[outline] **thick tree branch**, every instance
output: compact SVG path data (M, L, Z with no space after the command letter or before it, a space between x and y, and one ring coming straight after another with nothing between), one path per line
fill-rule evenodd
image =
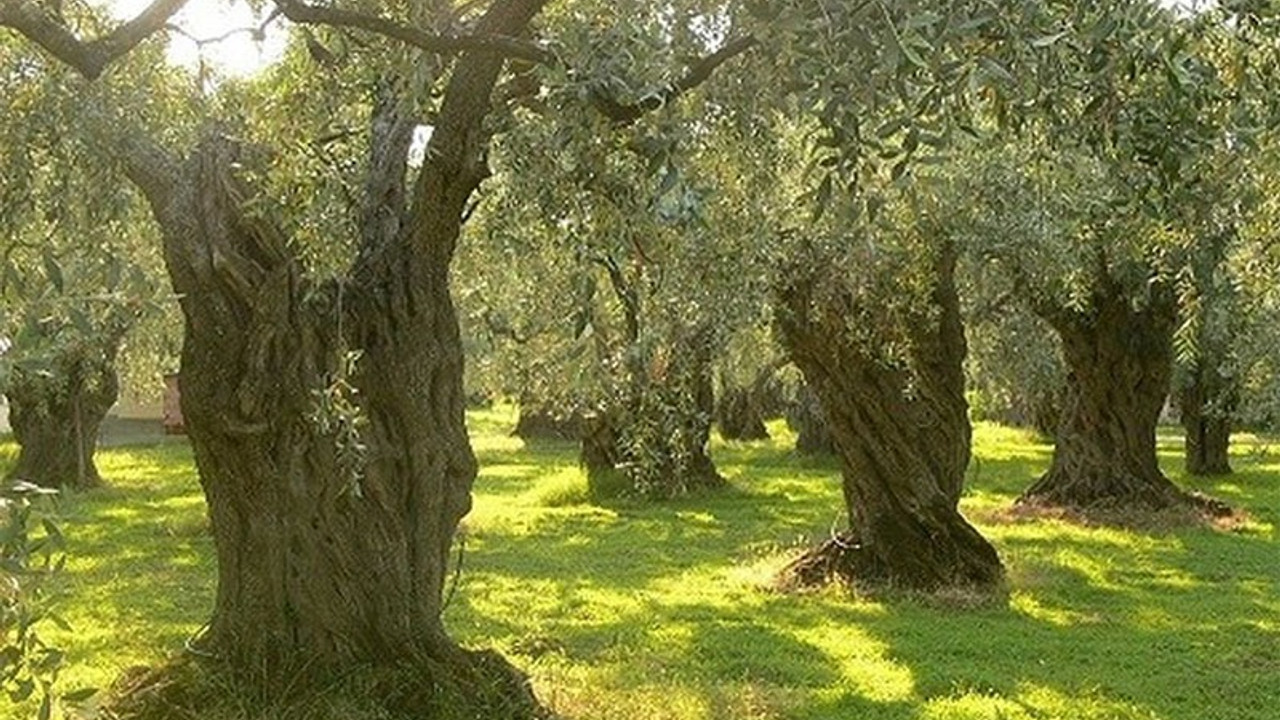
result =
M623 306L626 321L628 341L633 344L639 340L640 333L639 298L634 288L628 283L622 270L614 258L608 254L590 259L605 269L616 297Z
M549 49L537 43L502 34L450 35L434 34L378 16L310 4L296 0L276 0L283 15L295 23L358 29L400 41L428 52L447 54L466 52L490 52L547 66L559 65L560 61ZM600 92L591 100L596 109L617 124L630 124L646 114L655 111L706 81L722 65L756 45L756 38L748 35L731 40L717 50L692 64L685 75L668 85L661 91L634 103L622 103Z
M79 88L88 132L97 140L107 155L116 161L127 178L143 193L159 219L165 211L173 194L180 183L180 158L160 144L136 121L118 109L105 107L92 93L90 87Z
M635 103L624 104L602 94L597 94L593 99L593 104L602 114L619 124L630 124L649 112L656 111L685 93L697 87L707 80L715 70L725 63L752 48L757 42L754 36L747 35L730 41L719 49L694 63L683 77L669 84L660 92L646 97Z
M111 62L127 53L148 37L165 28L168 21L188 0L156 0L135 18L118 26L108 34L89 41L81 40L59 19L49 14L29 0L0 0L0 26L14 29L90 79L97 79Z
M295 23L328 26L362 30L398 40L428 52L447 54L466 52L492 52L507 57L519 58L541 64L555 63L555 55L539 44L513 37L501 35L444 35L434 34L381 17L330 7L323 7L292 0L279 0L278 5L284 16Z

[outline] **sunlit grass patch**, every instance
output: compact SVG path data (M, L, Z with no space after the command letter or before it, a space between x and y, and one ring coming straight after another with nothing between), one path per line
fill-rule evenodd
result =
M834 458L796 456L786 428L771 422L772 441L713 442L713 455L730 488L665 503L591 500L572 442L526 443L509 435L515 409L498 407L468 416L481 469L459 548L463 564L444 616L451 633L469 646L496 647L529 673L541 698L570 720L844 720L947 720L1033 718L1037 720L1273 720L1280 703L1280 555L1275 528L1280 519L1280 455L1256 437L1235 448L1236 475L1208 480L1183 478L1174 433L1162 431L1165 465L1179 484L1227 499L1248 511L1247 522L1229 529L1200 526L1137 529L1090 525L1068 517L1005 517L1014 498L1047 467L1052 448L1030 433L980 423L962 509L1000 551L1007 570L1006 595L984 602L858 596L839 586L794 595L772 592L767 581L791 556L844 524L838 466ZM111 448L100 456L109 486L61 502L71 556L61 587L61 607L74 632L48 634L69 651L68 686L106 685L131 665L154 665L178 653L209 615L216 572L201 493L185 446ZM13 449L0 442L0 467Z

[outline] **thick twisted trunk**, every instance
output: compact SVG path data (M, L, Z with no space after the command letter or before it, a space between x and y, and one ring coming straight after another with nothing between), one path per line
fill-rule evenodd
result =
M1019 502L1069 507L1084 510L1163 509L1182 506L1210 506L1183 493L1165 477L1158 466L1156 450L1156 426L1169 386L1171 371L1171 340L1177 313L1168 289L1158 289L1145 307L1136 310L1127 296L1109 281L1101 281L1089 311L1052 313L1045 316L1061 337L1063 356L1070 374L1051 469L1023 494Z
M306 667L320 672L360 662L401 660L451 651L439 617L446 558L458 521L468 511L475 464L464 429L461 344L443 267L430 266L410 249L420 238L410 231L363 263L351 282L310 288L274 227L243 216L240 190L229 169L237 159L231 142L216 137L206 142L185 169L187 181L165 215L167 258L185 314L182 409L209 507L219 567L218 593L205 647L239 667L264 669L274 681ZM353 370L347 366L347 351L361 354ZM316 391L332 388L321 402ZM354 389L343 394L339 379Z
M931 300L938 314L934 319L925 314L909 319L902 330L909 339L909 367L885 363L879 351L847 332L847 318L855 316L891 323L904 322L865 300L854 300L842 292L816 292L819 280L811 276L797 280L781 291L779 325L784 343L822 404L843 469L843 487L850 529L799 558L786 570L785 579L807 585L835 576L856 582L925 590L964 585L988 586L999 581L1004 573L995 549L958 513L957 506L969 457L971 433L964 394L963 362L965 343L953 278L955 255L947 249L939 266L938 284Z
M130 176L146 193L164 234L166 262L187 323L182 358L182 409L208 505L218 564L218 585L212 619L198 646L257 685L298 688L357 666L418 666L446 671L477 716L523 717L539 712L522 678L501 659L462 651L447 637L441 618L446 561L456 527L468 510L476 465L465 430L461 340L447 275L468 200L488 171L484 164L490 96L503 60L484 54L457 59L415 187L407 191L404 162L413 124L399 121L412 104L381 94L375 100L370 169L357 258L346 279L318 286L305 278L283 232L248 203L253 191L235 175L235 168L254 162L234 140L211 136L183 163L137 138L121 146ZM498 0L478 25L477 32L517 35L543 4L538 0Z
M119 337L113 337L99 352L55 359L56 371L50 376L23 371L15 372L6 393L10 408L10 422L14 436L20 447L18 458L9 475L10 480L22 480L50 488L85 489L99 485L102 481L94 461L100 427L108 411L117 399L119 387L114 361L119 345Z

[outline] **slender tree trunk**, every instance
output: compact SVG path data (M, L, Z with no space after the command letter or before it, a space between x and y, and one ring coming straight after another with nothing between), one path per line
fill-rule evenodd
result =
M94 461L100 427L107 413L118 397L118 382L114 362L119 339L115 337L109 347L102 347L100 355L57 358L57 370L51 377L27 372L15 372L7 392L12 430L20 448L16 463L9 473L10 480L24 480L44 487L81 490L100 485L102 480Z
M925 590L951 586L988 586L1000 581L1004 572L995 550L956 510L970 453L970 429L964 392L963 360L966 348L953 277L956 257L950 247L942 253L936 290L931 297L938 317L921 314L906 321L904 331L910 339L910 369L885 363L879 351L847 332L847 318L856 316L893 324L904 321L877 306L836 291L817 290L821 280L810 275L794 282L780 292L779 326L783 341L823 405L843 469L843 486L850 528L796 560L783 574L788 581L807 585L836 576L856 582Z
M1180 418L1185 432L1185 466L1188 474L1199 476L1227 475L1233 472L1229 462L1229 450L1231 430L1231 415L1234 410L1236 394L1234 388L1226 386L1232 381L1220 377L1213 368L1205 369L1202 364L1192 371L1189 381L1179 389Z
M1157 463L1156 432L1159 415L1169 389L1171 370L1171 343L1176 317L1175 303L1166 288L1156 289L1146 307L1135 309L1127 295L1108 280L1100 280L1090 310L1043 313L1061 337L1063 355L1068 371L1068 386L1051 469L1025 492L1019 502L1085 509L1156 509L1203 504L1179 490L1162 473Z

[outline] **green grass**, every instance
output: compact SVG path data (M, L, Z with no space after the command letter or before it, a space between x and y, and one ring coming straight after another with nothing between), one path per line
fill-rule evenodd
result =
M1230 532L1206 528L1136 531L1081 526L1050 519L1018 519L1000 511L1046 466L1051 449L1018 430L979 425L970 487L962 508L999 549L1009 571L1008 600L975 606L927 600L857 598L838 588L790 596L765 589L770 575L793 552L839 525L842 511L834 463L796 458L787 451L791 438L776 425L774 441L715 445L714 456L733 487L721 493L654 505L622 502L591 504L570 443L525 444L505 434L513 416L503 410L471 414L474 443L482 468L465 531L464 573L445 615L451 633L468 645L497 647L532 676L541 698L571 719L784 718L897 720L1046 719L1273 720L1280 709L1280 449L1248 436L1237 442L1234 477L1191 485L1245 507L1253 519ZM62 506L71 553L60 606L74 633L48 633L70 651L66 686L105 685L128 666L159 662L199 628L211 605L215 570L198 485L184 446L116 448L103 453L101 467L112 488L66 499ZM1161 434L1161 459L1180 482L1179 437Z

